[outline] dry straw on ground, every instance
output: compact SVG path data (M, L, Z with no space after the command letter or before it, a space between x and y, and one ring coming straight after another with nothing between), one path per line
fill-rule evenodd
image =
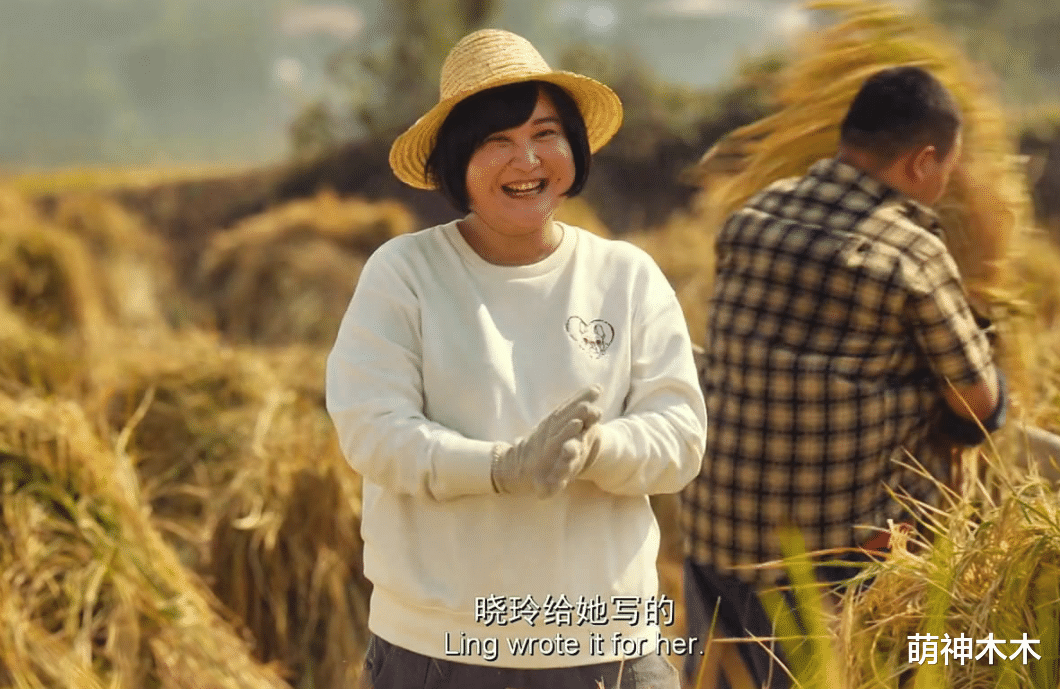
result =
M578 197L565 200L559 207L555 215L556 220L582 228L592 233L605 238L612 238L611 233L591 206L583 199Z
M243 641L232 630L234 621L198 581L188 575L141 511L135 508L117 488L120 470L111 452L96 438L77 405L30 398L18 402L0 396L0 594L4 623L0 628L0 683L33 689L142 689L151 687L201 689L281 689L286 686L273 670L253 661Z
M79 335L90 340L105 324L104 292L91 257L82 242L68 230L47 221L21 196L0 187L0 300L32 327L57 336Z
M346 688L358 677L366 642L368 585L363 576L359 530L359 481L340 454L323 399L325 349L310 346L267 349L225 346L212 336L188 333L148 343L95 366L98 394L90 405L135 471L137 487L154 525L179 552L184 565L201 575L222 602L242 620L254 641L255 658L280 663L284 677L299 686Z
M26 320L6 305L0 303L0 392L16 397L28 391L35 391L40 394L75 394L84 386L84 374L82 360L78 353L79 347L68 338L63 338L31 326Z
M356 685L367 642L368 599L371 586L363 576L362 543L359 532L360 483L340 455L326 412L292 393L278 400L258 442L254 465L242 470L220 499L223 512L211 539L211 563L217 595L247 623L257 642L256 653L259 658L281 660L299 687L339 689Z
M265 344L285 344L296 342L331 344L367 256L386 240L414 229L412 216L396 202L371 203L356 199L341 199L327 191L310 200L294 202L246 220L231 229L215 235L201 257L195 289L215 307L217 330L236 340Z
M97 282L103 286L104 307L113 322L123 327L138 328L164 328L189 319L189 306L177 290L170 247L137 217L115 201L100 194L80 193L57 198L49 214L50 219L76 236L94 261Z
M702 220L693 213L675 213L663 226L629 234L622 238L643 249L653 257L674 289L682 307L692 341L701 346L706 335L707 317L707 308L713 284L714 264L714 250L711 233Z
M367 617L370 586L363 574L362 544L359 531L360 479L345 462L324 406L325 349L294 346L262 354L281 383L258 416L247 459L229 485L216 496L220 514L209 541L214 588L222 600L244 620L256 638L258 658L281 660L299 686L335 689L352 686L359 675L367 640Z
M254 352L230 348L209 335L191 332L139 339L127 335L123 346L113 346L110 355L92 363L94 391L85 404L90 414L136 470L141 495L151 511L153 522L177 550L186 565L205 575L206 544L215 523L218 497L246 460L260 412L279 383L266 362Z

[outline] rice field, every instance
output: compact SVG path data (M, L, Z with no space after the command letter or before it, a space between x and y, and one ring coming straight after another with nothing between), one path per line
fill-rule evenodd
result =
M418 229L413 214L395 202L340 197L327 193L261 210L211 232L189 271L177 269L175 241L109 192L115 188L185 181L217 170L75 170L0 179L0 530L0 688L247 688L330 689L355 686L363 656L370 584L363 576L359 527L360 481L341 456L324 405L324 357L366 257L386 239ZM949 243L979 305L993 315L1001 331L1002 363L1014 384L1013 420L980 455L965 457L964 486L944 511L923 514L930 540L898 540L892 557L865 574L874 584L839 598L804 596L816 635L792 639L792 672L801 686L852 689L875 687L1050 687L1060 686L1060 516L1055 485L1060 468L1034 460L1020 423L1060 432L1060 248L1033 224L1026 179L1013 161L1012 125L980 79L937 29L886 6L829 2L837 23L806 42L782 79L777 114L727 136L699 164L704 188L693 208L675 213L667 223L622 236L651 253L678 292L694 342L702 343L713 268L712 234L725 214L767 182L799 171L834 148L839 118L862 76L879 66L912 61L935 67L958 96L969 122L967 183L951 187L941 205ZM1034 662L928 664L911 657L910 636L1021 638L1038 639ZM652 498L664 533L659 562L662 593L678 602L670 637L684 636L675 496ZM576 198L565 205L559 218L609 237L593 208Z

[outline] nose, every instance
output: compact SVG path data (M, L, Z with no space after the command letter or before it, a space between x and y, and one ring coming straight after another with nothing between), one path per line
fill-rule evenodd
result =
M536 167L540 163L540 159L535 150L532 142L527 142L526 144L519 147L515 154L514 162L518 165L530 168Z

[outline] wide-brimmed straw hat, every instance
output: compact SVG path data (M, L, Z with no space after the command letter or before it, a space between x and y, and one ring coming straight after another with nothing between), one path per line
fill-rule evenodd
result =
M389 156L390 165L397 177L411 186L422 189L438 188L425 174L425 164L435 145L438 130L455 105L475 93L498 86L534 80L549 82L562 88L572 97L584 119L591 153L595 153L614 136L622 123L622 105L617 95L607 86L591 78L570 72L552 70L539 53L525 38L504 30L484 29L470 34L459 41L450 52L441 69L439 102L394 141Z

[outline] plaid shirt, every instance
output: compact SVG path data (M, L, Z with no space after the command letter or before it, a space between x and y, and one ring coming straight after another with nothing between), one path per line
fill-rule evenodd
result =
M874 533L855 526L886 526L886 519L903 515L887 488L933 504L940 498L935 483L896 464L910 461L907 451L942 481L948 480L948 458L934 448L931 426L943 403L941 388L947 378L955 385L976 383L992 366L990 346L970 312L955 264L944 244L937 218L929 209L834 158L814 163L806 176L779 181L757 195L729 218L717 239L717 267L702 377L711 427L701 475L682 491L682 519L689 558L720 569L781 559L774 527L785 522L801 528L808 550L853 547ZM775 581L783 571L773 568L729 571L754 585Z

